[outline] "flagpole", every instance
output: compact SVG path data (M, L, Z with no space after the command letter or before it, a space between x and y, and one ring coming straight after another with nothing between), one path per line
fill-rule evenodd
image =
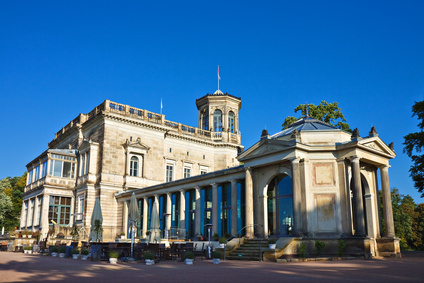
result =
M219 66L218 64L218 69L217 74L218 78L217 76L218 82L218 91L219 89L219 82L220 78L219 73Z
M161 104L160 115L162 115L162 110L163 106L162 101L162 97L161 99Z

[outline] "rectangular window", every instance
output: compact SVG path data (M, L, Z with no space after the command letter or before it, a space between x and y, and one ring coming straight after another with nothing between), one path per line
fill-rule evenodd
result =
M70 197L52 196L50 196L49 215L48 214L49 220L49 224L55 224L51 222L52 220L58 224L61 225L68 225L70 221L70 217L71 199Z
M52 160L54 159L50 160L50 166L49 175L57 177L71 178L75 178L75 163L71 162L64 161L58 160Z
M88 152L86 155L85 173L86 174L90 173L89 172L89 165L90 155Z
M42 170L41 168L42 173L41 178L44 178L47 174L47 161L44 161L42 164Z
M85 155L82 155L81 166L81 170L80 172L81 176L85 175L85 169L84 171L85 165Z
M84 206L84 204L85 200L84 195L80 195L79 197L78 195L78 206L77 211L78 215L76 215L76 220L79 221L83 220Z
M27 185L31 184L33 179L33 171L32 169L28 172L27 181Z
M35 168L34 173L34 182L38 180L39 178L39 172L40 166L39 165Z
M170 182L173 181L173 174L174 166L169 164L167 164L166 167L166 182Z
M187 167L185 167L184 170L184 178L190 178L191 174L191 169Z
M38 197L38 206L37 210L36 221L35 225L41 225L41 217L42 203L42 199L43 201L42 197Z

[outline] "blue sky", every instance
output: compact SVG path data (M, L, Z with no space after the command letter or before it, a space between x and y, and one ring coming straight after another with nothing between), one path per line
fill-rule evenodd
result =
M295 114L292 110L299 104L337 101L351 127L358 128L361 135L366 137L372 125L376 127L379 135L388 144L394 141L397 157L391 161L390 185L422 202L409 176L410 160L403 152L403 136L417 130L417 120L411 117L411 107L415 101L424 100L424 1L139 1L0 1L0 92L1 112L0 117L1 149L0 178L20 175L26 170L25 165L46 149L54 134L80 113L86 113L106 99L153 111L160 112L160 101L162 97L166 119L197 127L196 99L217 89L217 65L220 65L220 90L243 98L240 119L243 145L248 148L259 139L262 129L266 127L270 133L278 132L286 116Z

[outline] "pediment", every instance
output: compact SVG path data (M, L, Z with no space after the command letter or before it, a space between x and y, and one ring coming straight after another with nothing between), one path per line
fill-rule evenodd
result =
M142 143L140 138L139 138L135 141L129 141L128 138L124 144L124 147L128 149L136 149L146 151L147 151L151 148L146 145Z
M360 144L364 146L373 150L381 152L385 154L394 155L395 155L393 151L382 141L378 138L374 138L374 139L369 141L369 140L366 139L361 141Z
M265 142L256 144L244 152L239 156L239 160L243 160L262 156L271 154L275 152L279 152L292 148L293 146L292 142L282 141L269 141Z

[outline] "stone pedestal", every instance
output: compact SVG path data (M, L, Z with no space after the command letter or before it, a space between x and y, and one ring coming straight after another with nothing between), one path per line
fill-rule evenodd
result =
M377 245L378 254L379 256L388 257L392 257L401 258L401 256L399 238L393 237L382 237L384 238L376 239Z

